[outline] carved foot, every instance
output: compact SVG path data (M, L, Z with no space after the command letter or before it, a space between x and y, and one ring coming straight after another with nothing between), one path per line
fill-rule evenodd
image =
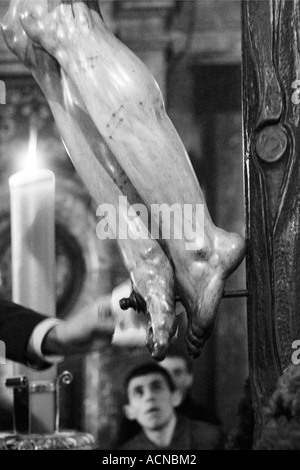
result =
M159 245L155 242L154 246L145 250L141 257L142 261L137 269L130 270L135 292L142 298L144 302L135 304L147 317L148 321L148 335L146 344L153 357L158 360L162 360L166 355L169 344L176 331L177 325L175 313L174 290L174 277L172 268L167 258L164 254Z
M188 325L186 337L186 343L188 352L195 357L199 356L205 343L210 336L214 328L218 309L222 296L226 280L241 262L245 253L245 242L243 238L237 234L233 233L228 233L220 229L216 229L213 246L209 249L202 250L198 252L193 253L193 261L185 262L186 268L180 273L176 273L180 283L179 291L183 293L183 303L186 308L188 319Z

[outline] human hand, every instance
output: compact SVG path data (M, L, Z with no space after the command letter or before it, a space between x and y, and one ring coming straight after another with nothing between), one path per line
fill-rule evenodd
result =
M112 313L111 306L111 298L108 296L99 298L93 305L87 307L67 320L61 322L51 329L45 337L42 346L42 350L45 355L53 354L58 355L66 355L78 353L87 353L99 349L105 338L110 342L112 338L116 324L116 320Z
M105 340L118 346L141 346L145 344L146 336L146 318L141 314L137 314L132 308L125 311L121 309L119 303L122 298L127 297L131 294L132 288L130 280L127 280L115 288L110 296L101 297L93 303L70 318L63 321L51 329L45 337L42 344L42 350L45 355L68 355L78 353L88 353L99 349Z

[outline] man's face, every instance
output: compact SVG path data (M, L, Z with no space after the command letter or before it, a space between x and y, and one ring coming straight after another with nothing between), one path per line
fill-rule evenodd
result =
M133 420L134 419L139 423L142 428L153 430L161 429L168 424L174 415L174 408L177 404L178 399L170 389L166 379L159 373L152 373L131 379L128 386L128 398L129 404L124 407L128 418Z
M189 371L187 367L186 363L184 359L180 357L168 357L159 364L166 369L170 374L177 389L181 392L183 399L184 399L188 391L192 384L192 375Z

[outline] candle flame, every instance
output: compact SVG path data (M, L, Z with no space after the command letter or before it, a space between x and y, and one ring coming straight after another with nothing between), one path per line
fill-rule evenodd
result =
M44 167L45 163L44 159L43 159L38 147L39 127L36 120L32 119L29 126L29 140L23 143L22 147L20 147L20 152L16 156L14 161L15 165L15 173L22 171L28 172L29 174L34 172L36 170Z
M28 154L26 167L29 169L33 169L37 167L37 130L35 126L30 126L29 135Z

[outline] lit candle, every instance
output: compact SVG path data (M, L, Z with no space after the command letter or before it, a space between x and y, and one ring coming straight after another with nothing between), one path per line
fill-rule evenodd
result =
M11 226L12 260L13 296L14 301L37 311L55 317L55 240L54 236L55 220L55 180L54 175L50 170L44 169L29 170L25 170L15 174L9 179L11 206Z
M12 275L13 301L24 306L49 316L55 316L55 307L56 303L55 296L56 291L55 286L55 177L51 170L34 168L34 164L31 160L28 168L13 175L9 178L11 210ZM30 405L33 415L32 423L38 421L41 425L38 429L47 432L53 432L55 424L55 400L53 394L49 394L49 398L43 397L42 402L36 393L36 399L33 393ZM43 380L55 381L56 375L56 368L52 368L44 372L35 372L29 369L16 365L15 370L16 375L26 375L30 381ZM29 156L35 160L36 148L36 133L32 131L29 146ZM40 403L44 408L48 408L45 414Z

